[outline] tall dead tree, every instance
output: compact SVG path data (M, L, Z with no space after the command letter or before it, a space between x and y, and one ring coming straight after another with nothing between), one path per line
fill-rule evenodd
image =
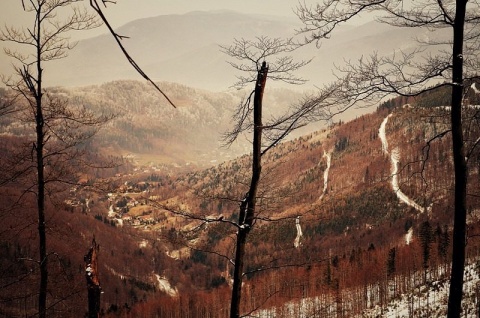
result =
M17 78L13 77L6 78L5 83L8 88L8 99L1 98L0 115L21 114L15 119L24 121L28 127L33 127L36 139L31 141L27 149L18 149L18 153L7 157L8 163L2 162L2 169L8 173L2 174L1 185L10 182L21 183L26 187L23 196L34 193L38 217L37 225L39 246L38 262L40 271L40 280L38 294L38 314L40 318L47 316L47 307L48 265L46 201L47 195L53 194L60 189L48 189L49 184L74 184L76 175L74 170L86 163L82 160L85 150L81 150L81 145L95 134L101 125L112 118L112 114L94 114L85 107L74 109L68 105L68 101L45 88L44 83L46 62L51 62L66 57L76 44L70 41L70 32L89 29L100 26L97 16L105 23L128 60L136 70L162 93L171 105L175 107L171 100L164 93L142 70L130 56L120 42L125 37L115 33L101 10L100 2L103 6L114 1L98 0L90 0L90 6L96 13L90 13L81 0L23 0L17 2L31 17L31 25L26 27L6 26L0 29L0 41L11 43L13 48L5 48L5 52L12 60Z
M49 188L49 185L71 184L76 182L74 168L81 166L84 151L80 146L94 135L101 125L110 119L111 115L96 115L83 107L75 108L69 107L67 99L50 92L44 86L45 63L66 57L68 53L74 46L69 40L68 32L88 29L98 26L97 18L83 8L76 6L79 0L26 0L19 3L32 18L30 27L4 27L0 32L0 40L22 46L26 50L5 49L5 53L12 59L17 78L12 77L5 82L15 102L14 108L18 116L16 120L24 121L27 127L32 128L34 136L26 148L16 149L17 153L10 155L10 162L4 162L9 168L3 183L11 181L24 188L23 199L30 194L35 196L38 219L37 225L39 250L37 263L39 267L40 277L38 293L38 317L45 318L49 307L47 303L49 275L48 269L49 255L47 241L47 218L46 214L47 196L54 195L60 188ZM67 13L69 9L70 15L60 18L59 13Z
M98 260L99 246L93 237L92 242L87 254L84 256L85 268L85 272L87 284L88 298L88 318L96 318L100 317L100 302L101 288L99 279L98 268Z
M454 220L452 266L448 307L448 317L460 317L465 260L467 188L467 178L466 153L471 153L479 142L470 143L470 150L466 152L463 122L463 95L468 88L464 84L466 79L471 80L478 77L478 63L480 8L478 2L469 2L465 0L448 1L426 0L416 1L382 0L369 1L365 0L327 0L312 6L303 3L298 7L297 15L304 24L300 32L306 35L306 42L317 42L332 36L337 26L365 12L375 12L378 21L395 27L422 28L430 32L428 39L418 39L418 48L412 52L396 51L393 57L379 57L376 53L367 58L360 58L358 63L347 62L340 70L339 81L339 103L343 100L344 110L359 102L378 101L383 97L393 94L408 96L417 96L423 92L446 86L451 88L451 105L450 118L452 141L452 154L454 165ZM451 29L446 39L437 38L435 32L444 29ZM424 52L426 47L441 47L433 54ZM446 131L438 135L450 133Z
M265 61L263 61L256 80L254 94L254 106L253 115L254 119L253 136L252 173L250 186L248 191L240 206L238 225L238 231L236 243L235 258L235 264L233 278L233 282L230 315L231 318L240 317L241 291L242 287L244 263L245 249L247 236L253 225L255 214L256 201L257 191L261 173L262 137L262 107L263 95L267 78L268 71L268 67Z
M330 119L329 114L323 111L329 107L317 108L318 104L307 101L300 101L296 104L291 106L285 113L272 115L267 120L263 114L263 99L267 78L273 81L281 81L291 84L302 84L304 80L294 75L295 71L308 64L309 60L296 62L288 55L299 47L290 39L285 40L277 38L258 37L255 41L243 40L235 40L233 45L226 47L221 47L224 53L240 62L229 62L233 67L242 72L235 87L244 87L250 83L255 83L255 88L244 101L240 103L234 116L235 126L225 137L226 143L232 143L240 136L245 133L253 133L252 144L252 164L250 185L240 204L239 218L236 224L237 230L235 247L233 285L230 309L230 318L242 317L240 308L244 273L244 260L248 235L258 219L257 212L257 193L262 177L262 156L287 137L291 132L312 122ZM332 93L336 90L331 86L323 88L317 102L330 105ZM253 108L251 104L253 96Z
M6 49L5 52L17 63L15 69L21 80L7 82L8 87L12 88L21 97L34 125L36 139L31 143L34 165L30 166L35 170L36 182L35 180L38 218L38 232L40 280L38 298L38 314L40 318L46 317L47 305L48 263L45 208L46 188L48 178L45 173L48 158L58 153L48 148L47 144L52 136L51 144L59 135L53 130L55 118L62 122L61 117L70 118L74 114L60 111L65 110L59 101L55 101L48 96L43 86L44 78L44 63L65 57L69 49L73 47L65 33L73 31L88 29L97 26L95 18L82 9L72 6L78 1L72 0L59 1L53 0L30 0L22 1L25 11L31 13L33 22L30 28L24 29L9 27L2 29L0 35L0 40L23 45L32 51L27 53ZM59 20L57 16L58 11L71 7L71 15L64 20ZM83 118L77 118L79 122L92 119L89 115ZM55 127L60 130L67 128L61 128Z

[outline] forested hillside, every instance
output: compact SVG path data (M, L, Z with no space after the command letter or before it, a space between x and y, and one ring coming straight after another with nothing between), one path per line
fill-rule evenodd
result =
M376 111L347 122L337 122L279 145L264 158L263 176L258 194L259 214L247 244L245 294L242 306L244 312L270 310L277 317L290 317L293 313L284 308L285 303L293 302L289 309L300 307L299 299L314 299L303 312L342 317L360 315L365 309L380 306L427 281L444 279L448 268L452 222L452 166L448 120L443 96L449 92L436 91L413 99L393 99L380 104ZM100 245L101 308L104 314L113 317L223 317L227 316L233 242L236 229L230 222L238 218L240 204L248 185L251 158L248 153L231 160L223 157L206 169L176 169L169 165L190 146L200 155L215 151L219 127L227 126L228 105L239 100L239 95L227 93L214 95L174 84L168 85L169 93L178 103L180 115L174 120L168 107L155 107L160 103L155 94L136 82L124 81L76 89L57 89L76 103L111 113L121 110L123 114L110 123L92 143L100 155L135 155L125 159L125 165L108 172L87 171L82 185L67 189L54 201L49 202L50 227L48 233L52 251L51 288L52 299L59 303L49 311L51 317L82 316L86 310L86 291L83 260L93 236ZM0 260L2 271L1 285L2 315L27 316L34 307L37 278L31 259L35 259L35 220L28 199L14 211L3 213ZM470 194L468 255L478 256L479 212L480 157L477 150L468 157ZM10 121L2 125L2 156L7 156L10 148L22 142L22 128ZM466 114L475 121L479 96L470 93ZM473 120L467 134L469 143L474 143L480 134ZM12 184L2 198L6 207L18 192ZM287 96L271 94L268 101L281 108ZM131 98L132 86L142 93ZM209 134L211 138L199 144Z
M162 83L162 86L178 107L174 110L151 85L137 81L116 81L98 85L75 88L53 88L50 93L61 97L75 108L84 108L97 113L113 114L115 118L102 128L89 145L97 148L99 153L105 155L131 158L140 165L162 165L182 167L205 167L231 159L249 151L249 144L245 141L228 148L224 146L223 134L229 130L234 107L245 97L246 92L234 90L218 93L201 90L174 83ZM301 93L284 89L267 89L265 105L276 105L270 108L275 112L279 112L300 98ZM1 133L21 135L26 133L25 125L14 117L3 117L0 129Z

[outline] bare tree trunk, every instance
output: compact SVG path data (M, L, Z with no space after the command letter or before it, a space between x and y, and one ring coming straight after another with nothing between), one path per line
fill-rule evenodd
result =
M39 299L39 318L46 318L46 302L47 294L48 272L48 263L46 247L47 246L46 239L45 210L45 185L43 163L43 145L44 141L43 126L43 117L41 109L41 101L37 101L37 121L36 125L37 139L36 149L38 181L38 193L37 197L38 219L39 244L40 276ZM41 95L39 99L41 100Z
M38 181L38 193L37 197L38 219L39 245L40 276L39 299L39 318L46 318L46 302L47 294L48 272L48 263L46 247L47 246L46 237L45 212L45 187L43 155L43 145L44 141L43 126L43 117L41 109L41 101L37 101L37 107L36 126L37 138L36 149ZM38 99L41 100L41 95Z
M96 318L100 317L100 299L101 289L99 281L98 272L98 255L99 247L96 243L95 238L93 238L91 247L88 252L84 257L86 274L87 285L88 295L88 318Z
M255 89L254 98L254 131L253 142L252 175L251 184L249 190L240 207L239 220L239 228L237 236L233 282L230 315L231 318L236 318L240 317L240 309L242 286L244 262L245 248L247 236L252 227L255 215L256 197L258 185L261 173L262 128L262 104L263 96L268 70L266 63L264 61L261 68L258 72Z
M462 107L463 85L463 50L464 28L467 0L456 0L456 12L453 33L453 59L451 119L452 139L455 180L455 192L453 242L452 263L447 318L460 318L462 296L462 292L465 263L466 221L466 196L467 172L464 151L464 145L462 125Z
M39 318L46 318L47 285L48 283L48 263L46 247L47 246L46 237L45 212L45 189L44 166L44 142L45 142L43 109L42 100L43 96L42 77L43 71L41 63L42 50L41 41L42 32L41 21L41 6L37 11L36 49L37 87L34 86L29 72L25 68L25 73L24 80L31 92L35 96L36 110L35 120L36 126L36 143L35 147L36 151L38 191L37 196L38 221L39 243L40 278L39 295Z
M51 173L45 173L46 157L67 158L66 152L53 150L46 145L50 137L58 139L55 129L66 122L76 123L69 128L79 127L82 122L87 126L93 126L101 123L87 112L77 113L64 109L63 103L52 102L52 99L43 99L44 94L43 81L43 62L51 61L64 58L73 46L69 42L69 37L63 33L79 30L94 28L96 24L94 17L87 12L73 7L70 17L65 17L62 13L62 19L57 19L57 10L63 10L80 2L76 0L31 0L21 2L24 11L35 15L32 27L18 29L13 27L0 28L0 41L11 42L29 49L25 51L5 50L6 54L21 64L14 67L22 81L6 79L5 84L12 88L24 98L28 106L28 114L33 114L32 122L35 127L35 137L31 150L32 171L28 169L21 173L27 175L33 171L32 186L28 185L28 191L35 189L38 219L37 225L39 238L38 247L39 252L38 259L40 278L38 293L38 317L43 318L47 317L48 263L45 208L46 202L46 185L50 182L63 182L54 177L50 179ZM66 142L64 150L73 149L76 144L84 141L89 138L89 134L80 133L74 142Z

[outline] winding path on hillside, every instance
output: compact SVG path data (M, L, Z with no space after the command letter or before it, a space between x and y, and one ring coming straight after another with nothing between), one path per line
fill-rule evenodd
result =
M419 205L405 194L401 190L399 186L398 177L398 166L400 158L400 151L398 147L395 147L390 153L391 166L392 180L391 182L393 191L394 191L400 201L405 203L409 206L417 210L418 212L423 213L425 209ZM388 142L386 135L386 127L388 120L393 114L389 114L383 121L379 129L379 137L381 141L382 145L382 150L385 155L389 155Z

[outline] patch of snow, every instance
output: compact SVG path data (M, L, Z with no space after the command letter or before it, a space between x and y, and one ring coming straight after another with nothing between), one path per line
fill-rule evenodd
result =
M398 165L400 157L400 152L398 148L394 148L391 153L392 172L392 182L391 182L393 190L396 194L399 200L414 208L421 213L425 212L424 211L424 208L419 205L402 192L399 186L398 179Z
M426 285L419 286L409 293L401 295L399 298L390 300L388 304L383 307L377 306L372 309L364 311L361 316L362 318L379 317L393 318L402 317L446 317L449 288L448 278L431 282ZM476 299L478 290L479 279L477 267L478 266L475 262L466 266L464 280L462 306L462 317L476 317Z
M90 199L88 198L86 198L85 202L86 206L86 209L89 214L90 212L90 204L89 206L90 202Z
M410 228L405 235L405 244L408 245L412 242L413 236L413 227L410 227Z
M388 119L393 115L391 114L390 114L386 117L385 117L380 126L379 131L379 137L381 141L382 145L382 151L386 154L388 154L388 142L386 136L386 125L388 121Z
M113 204L111 205L110 206L108 212L108 216L109 218L113 218L117 215L116 214L113 208Z
M144 239L139 243L139 247L141 248L143 248L147 247L148 243L148 241Z
M294 241L294 247L297 248L301 245L300 240L303 236L302 230L300 224L300 218L301 217L297 216L296 221L295 219L297 233L296 237Z
M448 278L428 282L426 285L416 285L410 292L400 295L395 298L393 293L389 292L392 286L387 287L387 303L383 306L379 305L380 299L375 299L373 294L377 294L381 283L365 286L365 293L366 309L359 313L347 313L346 317L371 318L377 317L390 318L398 318L419 317L423 318L438 317L446 317L449 288ZM252 316L260 318L273 318L278 316L303 318L318 317L339 317L334 293L328 293L318 296L304 298L287 302L278 307L267 308L256 311ZM476 317L476 300L479 282L478 264L474 261L466 267L464 279L462 307L462 317ZM352 309L351 304L347 301L359 293L352 290L343 290L342 295L341 309ZM415 280L414 276L418 276L419 273L414 273L411 278Z
M119 218L116 218L114 219L117 224L117 226L122 227L123 227L124 223L123 225L123 219Z
M158 284L158 288L162 291L168 294L169 296L174 297L178 296L178 291L177 289L172 287L166 277L158 275L159 274L154 274L157 280Z
M479 91L476 87L476 83L472 83L471 87L474 91L475 94L480 94L480 89Z
M323 197L326 193L328 186L328 180L329 172L331 165L331 155L333 151L333 150L328 151L330 152L325 152L324 150L324 154L322 158L325 157L326 159L327 166L324 172L324 185L322 193L320 197L319 196L319 200L322 200Z
M112 268L106 265L105 266L107 269L108 270L115 276L117 276L121 279L125 279L125 275L121 274L117 272Z

